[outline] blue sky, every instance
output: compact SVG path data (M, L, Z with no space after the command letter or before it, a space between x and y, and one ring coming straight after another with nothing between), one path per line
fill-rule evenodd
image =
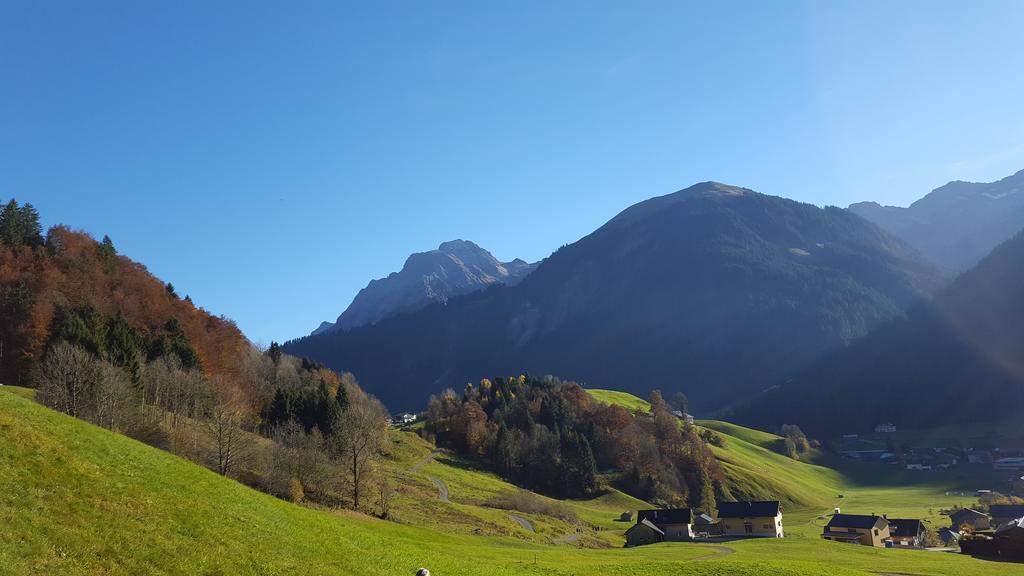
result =
M234 318L252 339L264 343L299 336L340 313L368 280L399 268L407 255L455 238L472 239L502 258L540 259L562 244L577 240L632 203L709 179L822 205L870 199L903 206L951 179L990 181L1024 169L1024 2L1003 2L559 2L62 2L0 0L0 200L13 196L38 205L46 224L66 223L99 236L110 234L118 248L213 312Z

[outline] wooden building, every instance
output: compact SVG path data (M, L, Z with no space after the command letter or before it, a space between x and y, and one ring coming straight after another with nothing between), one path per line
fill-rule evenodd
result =
M892 541L895 546L902 547L924 547L925 543L925 528L920 519L888 519L890 535Z
M988 515L969 508L963 508L950 514L951 529L960 533L962 526L969 526L973 531L984 530L988 530L991 526L991 520Z
M688 541L694 539L693 524L693 515L691 509L652 509L650 510L638 510L637 515L637 523L626 531L626 546L629 547L665 541Z

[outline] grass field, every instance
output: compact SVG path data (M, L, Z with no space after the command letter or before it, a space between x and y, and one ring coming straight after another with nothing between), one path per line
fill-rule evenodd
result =
M823 542L817 538L816 509L809 505L798 514L786 512L787 539L730 542L734 555L705 544L663 544L632 549L615 548L593 549L551 544L512 536L480 535L452 529L452 518L434 523L437 510L451 508L471 516L474 522L501 524L503 511L486 512L475 503L508 486L499 479L441 456L413 471L417 462L430 454L430 447L411 434L398 433L389 447L389 470L402 475L404 496L431 505L419 514L405 505L408 523L387 522L358 514L298 506L257 492L174 456L47 409L6 387L0 389L0 574L337 574L402 575L426 565L435 575L574 574L631 575L670 574L807 575L811 574L1024 575L1024 566L986 562L952 554L874 549ZM592 501L570 502L581 518L607 526L606 515L634 502L626 496L613 493ZM938 486L882 489L877 495L887 502L930 503ZM757 459L759 446L737 436L728 438L725 455L742 461L744 449ZM431 476L442 477L450 489L451 504L427 497ZM826 499L833 477L825 468L806 482ZM850 487L847 499L868 498L875 487ZM763 474L768 475L783 463L765 460ZM800 485L797 478L786 477L785 484Z

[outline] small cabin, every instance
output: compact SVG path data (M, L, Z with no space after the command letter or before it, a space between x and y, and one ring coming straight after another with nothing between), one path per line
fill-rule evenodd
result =
M889 525L890 537L894 546L901 547L912 547L919 548L924 546L925 542L925 528L920 519L888 519Z
M637 511L637 523L626 531L626 546L629 547L665 541L688 541L694 539L692 509L661 509L641 510Z
M988 515L969 508L963 508L950 514L951 529L959 533L964 525L969 526L973 531L983 530L987 530L991 528L991 520Z

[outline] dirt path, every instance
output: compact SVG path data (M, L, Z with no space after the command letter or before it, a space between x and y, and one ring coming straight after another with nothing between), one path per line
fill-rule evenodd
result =
M438 490L439 498L442 502L449 502L449 491L447 486L443 480L434 476L427 476ZM433 451L426 455L414 464L409 471L415 473L420 472L423 467L434 461L435 458L441 451Z
M433 461L436 456L441 453L438 451L433 451L422 458L418 461L410 468L410 472L417 472L421 470L424 466Z
M524 529L530 532L535 532L534 528L531 522L527 519L523 517L515 515L510 514L507 516L518 524Z
M579 534L571 534L569 535L562 536L553 540L553 543L560 544L571 543L575 542L579 540Z
M724 546L711 546L710 548L715 551L710 554L692 559L693 562L698 562L712 560L731 555L735 553L734 549Z
M444 481L437 477L431 476L430 475L430 479L434 484L437 488L439 493L439 497L442 502L449 502L449 491L447 486Z

